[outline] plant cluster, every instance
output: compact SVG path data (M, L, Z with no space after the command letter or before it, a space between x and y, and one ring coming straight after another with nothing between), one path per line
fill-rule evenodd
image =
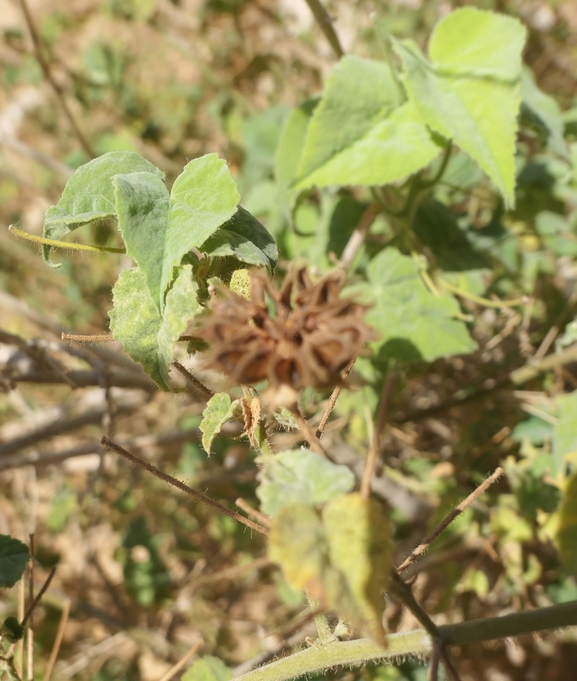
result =
M413 40L387 40L384 60L342 55L327 77L322 93L289 111L276 146L274 177L259 181L243 202L227 161L212 153L190 160L169 188L162 170L132 151L110 151L80 166L69 179L58 203L48 209L40 242L48 266L54 249L79 247L131 259L113 285L109 332L162 392L183 392L182 374L189 390L207 400L199 426L207 456L232 432L248 441L257 481L253 491L260 508L247 510L251 521L139 458L106 434L104 446L266 538L267 554L292 590L306 593L319 636L311 647L239 676L244 681L288 679L341 666L431 656L431 679L442 661L451 678L460 678L447 651L451 647L577 624L577 473L575 469L577 393L569 365L575 361L574 293L564 291L561 270L577 253L574 231L577 191L574 166L576 144L555 100L543 92L521 60L528 32L517 18L465 6L446 15L433 29L426 55ZM411 590L409 574L432 541L446 537L488 543L499 561L502 592L541 608L504 617L435 624L431 615L445 612L441 602L429 613ZM127 584L143 580L148 590L132 589L148 605L167 596L164 563L145 526L134 525L121 550ZM450 453L382 461L394 435L412 446L418 436L401 428L428 419L453 442ZM458 566L447 574L449 596L468 593L484 603L493 587L491 569L473 565L462 574ZM29 556L24 545L7 537L0 548L0 566L9 561L13 572L0 586L14 586ZM184 674L186 681L230 678L224 662L206 655ZM115 223L112 245L71 243L67 238L78 230L107 228ZM389 634L394 601L410 611L423 628ZM427 514L433 533L411 552L403 538ZM531 417L521 420L511 404L500 415L499 393L513 395ZM127 553L135 545L147 546L150 559L144 571ZM478 500L504 474L489 507ZM549 570L548 597L534 603ZM447 426L434 421L437 413L456 413ZM453 473L455 469L471 495L465 499ZM554 598L555 590L568 590L572 598ZM337 614L338 625L330 624L326 612ZM10 645L23 633L5 634ZM484 428L480 446L472 432ZM442 498L433 513L430 496ZM359 454L344 462L343 450ZM378 482L393 481L384 493ZM16 674L6 653L6 669ZM427 376L441 379L427 387Z

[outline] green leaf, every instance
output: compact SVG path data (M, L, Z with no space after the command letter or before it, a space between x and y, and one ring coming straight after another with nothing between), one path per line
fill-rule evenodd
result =
M216 154L209 154L189 162L176 180L171 190L169 218L162 258L162 284L165 288L171 280L173 267L179 265L184 255L193 248L200 248L209 237L236 213L240 197L238 190L225 161Z
M256 493L261 502L261 509L267 516L274 516L285 506L304 504L312 506L324 504L335 497L351 491L355 484L355 477L351 470L343 465L337 465L320 455L305 449L284 451L263 460L263 466L259 475L261 481Z
M200 250L212 257L232 257L243 263L273 270L278 260L278 249L273 237L266 229L253 215L240 206L237 211L230 220L222 225L215 234L205 241Z
M562 561L570 572L577 577L577 473L574 473L569 479L565 491L563 500L560 511L560 518L559 527L556 538Z
M146 286L144 273L138 268L132 268L121 273L113 289L113 310L109 313L111 322L110 327L115 339L121 342L127 353L136 361L142 364L144 370L162 390L170 391L169 368L174 356L174 344L186 328L188 322L200 309L197 297L197 284L193 281L192 266L184 265L166 296L166 303L162 316L159 312Z
M559 396L554 400L558 409L558 421L554 427L553 432L553 457L556 468L556 473L562 471L565 464L565 458L569 455L577 452L577 391L568 394Z
M289 186L296 177L305 143L307 131L312 115L320 100L319 96L304 102L292 110L284 124L278 144L275 159L275 176L277 183L285 187Z
M236 213L239 197L238 191L225 162L213 153L189 162L174 184L169 198L167 189L162 181L149 173L133 173L129 175L119 175L114 179L119 225L127 247L127 254L134 258L137 264L146 275L146 282L155 305L161 312L164 304L164 293L172 280L174 267L180 265L184 255L193 248L198 248L224 223ZM224 234L221 241L227 242Z
M10 616L5 619L0 631L0 635L4 638L11 644L15 643L22 639L24 635L25 629L20 623L18 619L14 616Z
M0 535L0 588L11 588L21 579L27 564L31 557L29 553L28 548L24 543L7 535Z
M403 81L409 96L428 125L436 132L453 141L472 157L494 182L504 197L507 205L512 206L514 202L515 172L515 146L518 127L517 120L520 103L521 54L526 38L526 30L515 18L466 7L451 13L436 26L429 45L430 63L412 41L395 42L395 48L402 60L404 69Z
M136 264L146 277L146 286L158 310L162 310L164 303L163 259L169 211L169 194L163 179L149 172L140 172L128 174L118 174L113 179L119 228L126 246L126 254L135 260Z
M60 200L56 206L52 206L47 210L43 233L44 238L59 240L82 225L93 221L116 216L114 190L112 179L114 175L139 172L149 173L158 178L164 178L164 174L152 164L136 153L119 151L105 154L79 167L67 182ZM52 264L49 260L50 246L43 246L43 256L47 264Z
M367 631L375 640L382 641L385 634L382 623L382 614L385 606L384 593L393 559L390 525L379 504L357 493L336 497L323 510L322 517L328 543L331 564L342 576L337 592L330 594L331 604L339 614L363 631Z
M426 166L440 152L417 109L411 101L402 104L400 91L386 63L349 56L340 60L329 75L321 102L312 115L298 171L298 178L295 187L300 189L312 186L347 185L380 185L401 179Z
M350 286L346 293L357 294L362 302L373 306L366 315L366 321L380 333L380 341L374 343L381 359L394 358L407 361L421 360L432 361L437 358L472 352L477 348L464 323L456 318L460 311L458 303L451 294L434 295L425 286L419 274L421 268L415 259L403 255L395 248L387 248L379 253L370 263L367 269L368 282Z
M193 663L182 677L182 681L229 681L232 677L232 670L225 665L221 660L213 656L206 656Z
M202 444L206 452L210 457L212 443L214 439L220 432L225 423L234 418L235 410L238 404L238 400L231 401L230 396L226 393L216 393L208 402L203 414L203 418L199 426L199 428L202 433Z

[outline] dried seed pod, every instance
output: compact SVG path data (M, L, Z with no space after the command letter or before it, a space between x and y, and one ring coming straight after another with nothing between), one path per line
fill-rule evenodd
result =
M336 271L326 275L316 282L312 282L305 266L294 266L278 291L268 278L257 272L251 273L251 295L249 300L228 290L209 304L210 314L194 334L209 344L206 356L207 365L224 373L236 384L253 384L267 379L272 389L287 385L298 391L307 386L319 389L330 388L342 383L341 372L359 355L365 343L375 335L363 319L368 308L351 299L338 297L344 281L344 272Z

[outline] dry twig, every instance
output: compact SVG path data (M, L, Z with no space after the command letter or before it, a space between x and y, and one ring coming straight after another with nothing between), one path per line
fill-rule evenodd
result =
M381 449L382 433L385 427L392 398L397 384L398 376L396 372L389 371L385 380L378 405L376 418L371 445L367 459L361 483L360 494L367 499L370 493L372 480L377 460Z
M420 543L397 569L400 574L405 570L421 555L426 551L429 546L441 533L450 524L474 501L483 493L503 474L504 470L499 466L491 476L490 476L480 485L464 500L446 516L444 520Z
M107 438L102 436L101 442L103 445L112 450L134 464L139 466L165 482L179 489L197 501L204 503L216 509L225 515L264 535L268 535L268 530L262 526L227 508L218 502L200 492L194 490L175 478L163 472L152 464L132 454Z
M96 155L84 135L70 109L64 97L63 90L54 77L49 64L44 55L40 37L38 33L31 13L26 0L19 0L27 26L33 43L35 56L46 78L53 90L77 138L86 154L93 160Z

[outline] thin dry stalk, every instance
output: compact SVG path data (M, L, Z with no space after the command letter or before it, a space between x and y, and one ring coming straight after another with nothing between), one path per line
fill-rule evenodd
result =
M362 216L357 227L353 232L348 241L344 249L339 262L339 266L346 269L350 266L358 250L364 241L375 219L382 210L377 203L370 204Z
M20 0L21 7L33 43L35 56L46 78L53 90L77 138L86 154L93 160L96 155L84 135L70 109L64 97L63 90L54 78L49 64L44 55L42 44L26 0Z
M172 476L166 474L152 464L132 454L107 438L103 436L100 443L112 450L134 464L139 466L161 480L179 489L189 496L216 509L225 515L264 535L268 535L268 530L260 525L229 509L202 493L192 489Z
M252 570L258 570L268 568L275 565L269 558L265 557L260 558L245 564L223 569L215 573L207 575L202 575L192 581L192 587L204 586L216 582L228 580L235 580L241 575Z
M25 579L21 579L20 582L18 592L18 618L20 622L24 621L25 609ZM16 648L18 653L18 658L16 667L19 678L21 679L23 675L24 663L24 641L22 638L17 644Z
M204 642L202 640L193 645L185 655L162 677L160 681L170 681L184 666L196 653Z
M238 498L235 502L238 507L245 512L248 516L253 518L261 524L266 527L270 527L271 522L269 518L256 509L255 509L246 502L246 500L242 498Z
M174 361L173 365L187 380L191 384L194 389L196 393L200 393L205 399L209 400L213 397L215 393L203 384L190 372L178 361Z
M398 373L389 371L383 386L379 402L371 446L365 467L361 484L360 493L364 498L368 498L370 494L371 484L377 460L381 449L382 437L382 433L385 427L391 402L398 380Z
M30 604L27 609L26 613L21 623L21 627L25 627L31 617L34 610L40 601L42 597L47 590L53 578L56 571L56 566L50 572L44 584L34 599Z
M344 51L340 43L338 36L335 31L333 26L332 19L319 0L306 0L306 1L318 24L328 41L337 59L339 59L344 55Z
M81 343L102 342L107 342L114 341L113 335L109 334L102 334L88 335L78 334L64 333L64 331L61 335L62 340L68 341L72 341Z
M23 627L28 615L27 646L27 671L28 681L33 681L34 677L34 659L33 655L34 637L33 625L34 603L34 575L35 553L35 537L33 532L29 536L29 543L31 559L30 564L29 592L28 597L29 608L22 624ZM49 577L48 583L51 578Z
M315 438L320 439L321 438L325 429L331 414L342 391L343 387L344 386L340 385L334 388L323 413L320 423L315 433ZM343 372L342 377L343 383L348 378L354 364L354 360Z
M433 646L432 657L428 675L428 681L438 681L438 671L440 662L441 650L441 643L439 640L435 640Z
M577 301L577 291L574 291L569 298L566 304L545 336L541 344L533 356L533 361L539 361L544 357L557 336L565 319Z
M56 635L44 676L43 681L50 681L50 679L54 665L57 659L59 651L63 638L64 633L68 620L71 608L71 599L66 599L64 603Z
M312 451L323 456L327 457L326 452L317 438L315 433L305 418L299 406L297 404L290 410L302 434L307 441Z
M472 503L483 493L503 474L504 470L499 466L491 476L490 476L453 510L444 519L412 552L398 568L398 572L401 573L405 570L421 555L426 551L429 546L441 533L450 524Z

